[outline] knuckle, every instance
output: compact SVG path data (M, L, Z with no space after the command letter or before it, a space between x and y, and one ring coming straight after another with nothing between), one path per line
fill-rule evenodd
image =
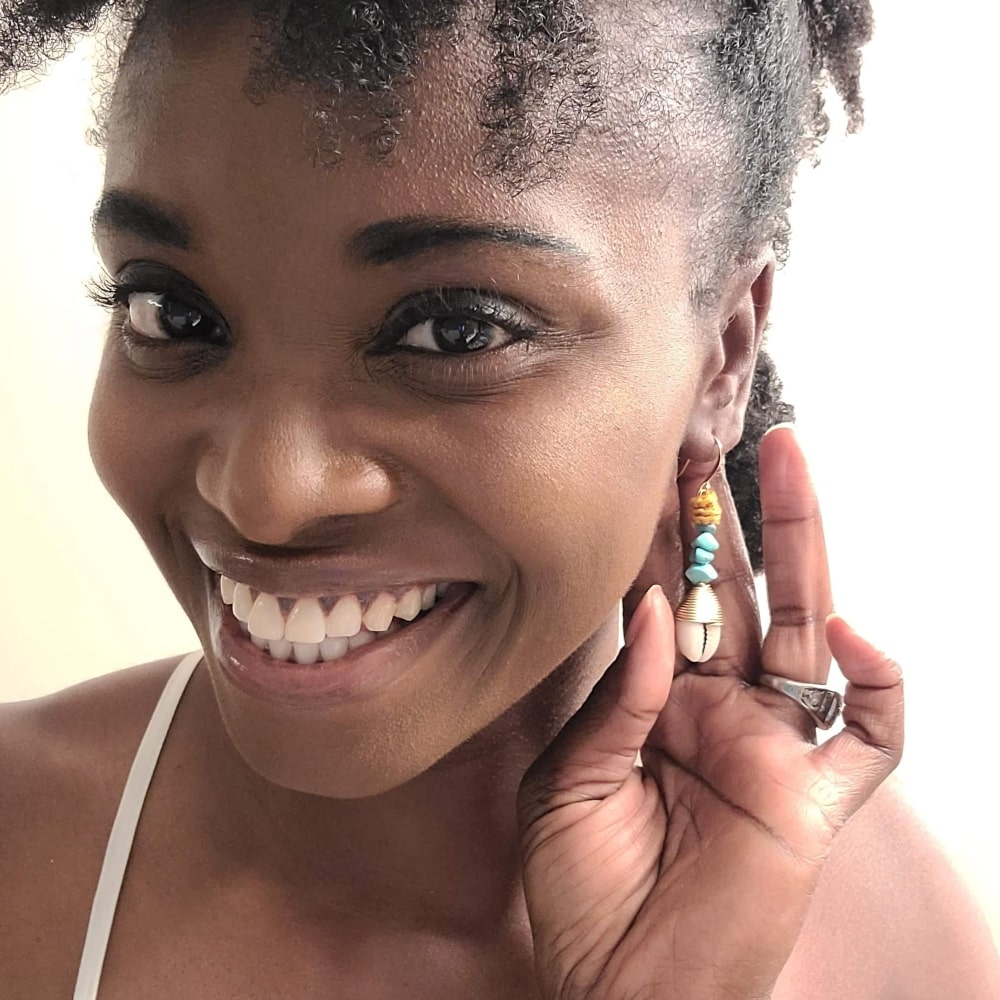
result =
M778 606L771 609L771 617L770 621L771 627L782 628L791 628L814 627L825 622L825 616L821 617L815 610L802 605L792 603Z
M803 514L764 515L761 522L765 528L807 526L821 525L821 517L818 508Z

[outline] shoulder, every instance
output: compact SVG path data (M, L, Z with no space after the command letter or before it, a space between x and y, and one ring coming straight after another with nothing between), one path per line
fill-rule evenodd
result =
M0 918L0 939L12 947L1 949L0 978L15 982L42 982L46 973L28 966L52 951L36 947L40 940L82 941L94 889L118 803L132 760L163 687L180 658L174 657L105 675L42 698L0 705L0 884L4 887Z
M45 697L0 705L0 816L4 829L0 844L0 866L10 854L25 856L16 849L50 839L41 823L53 824L69 817L106 816L107 800L116 802L146 725L166 682L180 658L172 657L98 677Z
M914 1000L937 1000L945 996L959 1000L991 1000L1000 995L1000 963L986 922L940 846L935 842L906 800L897 782L888 782L839 834L822 876L803 933L783 977L799 983L815 982L817 970L838 981L841 992L833 991L829 995Z
M10 806L13 795L25 806L52 781L60 784L68 791L75 788L91 790L94 783L110 776L123 765L125 773L162 689L180 658L172 657L100 676L45 697L0 705L0 802Z

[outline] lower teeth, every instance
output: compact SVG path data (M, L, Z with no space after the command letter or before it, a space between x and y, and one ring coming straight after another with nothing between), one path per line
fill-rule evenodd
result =
M267 640L250 635L246 623L240 622L241 630L249 636L253 644L275 659L286 662L293 661L301 665L307 665L319 662L333 662L353 650L374 642L378 637L396 633L404 624L395 618L387 630L380 633L374 633L365 629L350 637L329 637L321 643L293 643L285 639Z

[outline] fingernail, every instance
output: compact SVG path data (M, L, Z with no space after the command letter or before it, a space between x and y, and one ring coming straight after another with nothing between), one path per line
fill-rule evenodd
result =
M769 428L762 437L766 437L774 431L781 429L789 430L795 433L795 427L794 423L789 421L790 422L782 422L774 425Z
M652 611L652 603L658 598L654 591L658 592L659 598L665 600L662 588L659 584L654 584L647 591L640 602L630 621L625 636L625 647L631 647L645 623L646 619Z
M832 620L838 620L852 633L857 634L857 631L844 618L839 612L832 612L825 617L825 626L829 626Z

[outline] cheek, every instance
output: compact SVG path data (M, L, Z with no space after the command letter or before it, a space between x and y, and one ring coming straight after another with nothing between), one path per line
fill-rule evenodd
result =
M504 641L510 662L518 661L517 649L533 671L543 673L564 660L605 622L642 567L657 524L671 499L676 459L691 403L687 377L674 373L658 359L659 378L651 378L619 357L616 364L592 364L529 383L493 406L490 420L469 420L453 446L462 454L482 458L464 465L464 475L444 489L460 492L454 505L468 512L510 563L511 585L506 600L515 605L497 618L513 625Z
M88 423L88 438L91 457L98 475L106 489L133 522L138 509L135 500L149 481L145 475L136 475L135 460L151 454L151 449L140 449L138 444L137 415L123 389L125 382L115 376L112 348L108 346L105 350L91 400Z
M144 519L143 504L154 498L162 500L177 493L182 482L193 481L197 443L204 437L207 424L206 405L212 392L197 380L173 382L151 380L136 373L122 355L122 349L111 333L106 344L91 401L88 424L89 448L94 465L104 485L133 521Z
M166 522L170 507L168 499L187 474L186 463L190 461L191 441L180 424L176 399L170 406L171 392L168 386L152 391L132 375L122 372L111 345L105 352L91 401L88 424L89 447L95 470L107 490L135 527L172 588L187 610L190 597L177 592L178 569Z

